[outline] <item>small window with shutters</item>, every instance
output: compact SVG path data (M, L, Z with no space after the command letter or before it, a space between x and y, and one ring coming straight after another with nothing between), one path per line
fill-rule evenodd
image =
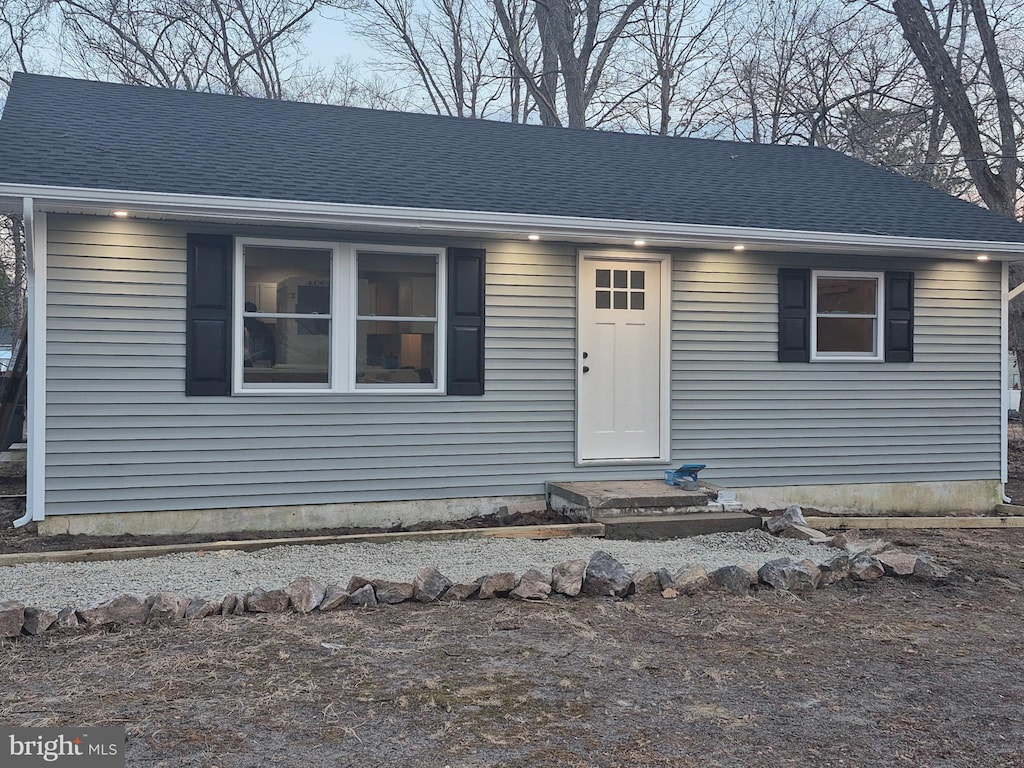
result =
M914 276L912 272L881 272L814 270L803 268L783 268L778 270L778 362L913 362L914 330Z

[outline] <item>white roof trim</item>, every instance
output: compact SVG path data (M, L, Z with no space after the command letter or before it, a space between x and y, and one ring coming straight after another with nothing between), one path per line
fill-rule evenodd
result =
M973 256L982 252L997 260L1016 260L1024 256L1024 243L910 237L611 219L334 203L136 191L7 184L0 184L0 197L33 197L40 211L71 205L133 209L138 212L174 214L228 219L255 218L265 222L303 224L345 224L349 226L394 227L408 230L489 234L498 231L521 236L536 232L546 239L592 237L643 237L651 247L660 242L703 244L742 243L747 246L848 247L926 252L941 251Z

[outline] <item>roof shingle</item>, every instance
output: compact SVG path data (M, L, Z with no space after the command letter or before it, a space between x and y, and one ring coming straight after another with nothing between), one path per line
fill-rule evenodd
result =
M916 182L827 149L586 131L238 97L21 74L14 77L0 127L6 162L0 168L0 183L409 207L896 236L1024 243L1024 225Z

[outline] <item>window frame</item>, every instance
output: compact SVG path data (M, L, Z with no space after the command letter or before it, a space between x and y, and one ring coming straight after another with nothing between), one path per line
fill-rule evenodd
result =
M857 271L811 270L810 293L810 317L809 362L885 362L885 273L877 271ZM875 322L874 346L875 350L873 354L846 352L818 352L818 284L819 278L832 279L845 279L876 280L875 314L871 315L864 314L844 315L826 314L822 317L874 318Z
M447 251L446 247L410 246L399 244L367 243L251 237L235 237L232 321L233 333L231 356L232 396L353 394L396 395L420 394L445 395L447 380ZM244 358L245 246L272 247L331 251L330 339L327 386L309 383L256 385L244 382ZM372 252L411 255L433 256L436 272L435 319L418 322L436 322L434 383L356 384L358 296L358 254Z

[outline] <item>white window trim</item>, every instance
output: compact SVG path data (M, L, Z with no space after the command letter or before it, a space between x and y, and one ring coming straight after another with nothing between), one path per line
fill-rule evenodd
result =
M431 384L357 384L352 376L351 389L347 390L361 393L398 394L413 392L443 394L447 378L446 372L447 358L446 348L447 288L446 248L408 247L384 244L356 244L351 246L350 306L356 310L346 320L350 323L348 369L353 375L356 368L358 301L358 253L365 252L432 255L436 257L436 272L435 321L437 328L435 339L435 382ZM407 318L411 322L432 322L423 318ZM389 316L388 320L396 319Z
M884 272L813 270L810 291L810 362L884 362ZM839 353L819 353L817 349L817 323L818 319L817 302L817 288L819 278L876 279L876 311L874 315L858 314L844 315L840 317L857 318L875 318L875 354Z
M446 327L447 310L446 249L442 247L405 246L396 244L366 244L268 238L236 237L234 259L232 369L232 396L353 394L396 395L423 394L444 395L447 380ZM331 328L330 359L327 385L307 384L244 384L244 329L242 308L245 300L244 250L246 246L260 246L329 251L331 255ZM358 256L360 252L434 255L436 260L436 319L410 318L410 321L435 322L437 327L435 342L435 382L431 384L404 383L400 384L355 384L358 293ZM282 313L267 313L269 317Z

